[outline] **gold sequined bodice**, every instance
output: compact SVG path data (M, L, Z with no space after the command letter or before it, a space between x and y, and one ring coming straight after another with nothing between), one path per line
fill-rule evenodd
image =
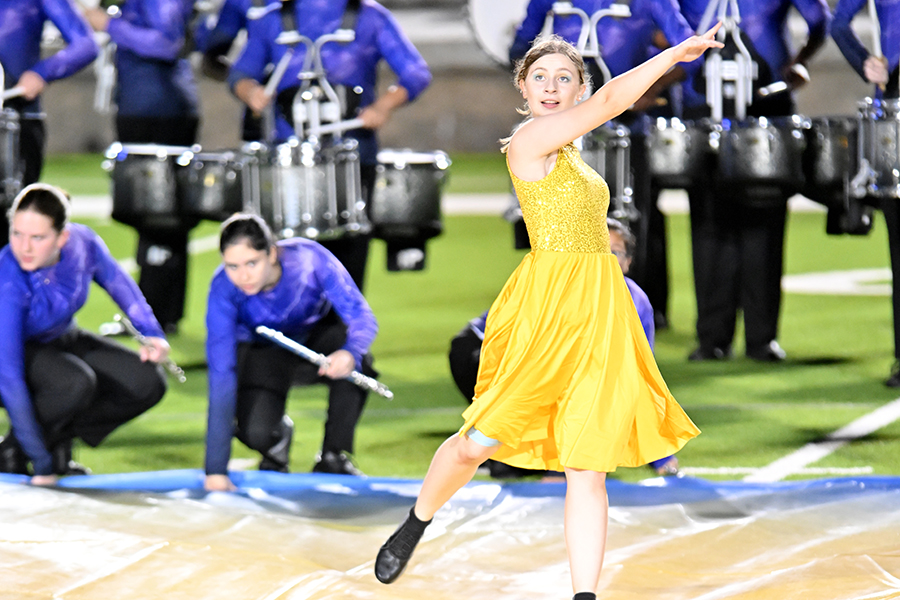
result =
M597 173L585 164L574 145L570 144L559 150L554 169L541 180L531 182L518 179L510 169L510 173L528 231L532 249L561 252L610 253L609 235L606 219L609 202L609 190L607 185Z

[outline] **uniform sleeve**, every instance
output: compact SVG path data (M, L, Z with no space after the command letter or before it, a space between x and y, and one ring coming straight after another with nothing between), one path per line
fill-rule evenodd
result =
M42 430L37 420L25 376L23 327L27 312L27 304L20 290L15 289L13 285L8 283L0 287L0 354L3 358L0 362L0 393L13 430L18 441L25 453L31 459L35 475L52 475L52 460L44 441Z
M208 370L209 399L206 444L205 473L210 474L226 474L230 456L237 400L237 308L229 299L225 290L224 282L214 276L210 289L206 319L207 329L206 347Z
M134 279L116 262L103 241L96 233L90 232L89 242L91 259L94 267L94 279L110 296L126 315L140 333L149 337L166 338L160 325Z
M851 27L852 18L865 6L865 0L839 0L835 9L833 21L831 27L831 34L841 52L853 69L865 80L864 69L864 63L870 54Z
M694 32L680 11L680 7L675 0L656 0L651 2L652 17L655 25L663 34L668 42L674 46L693 36ZM704 61L702 56L700 59L686 63L679 63L680 67L690 74L699 73Z
M380 52L396 75L398 80L398 84L408 91L409 101L413 101L427 88L431 81L432 77L430 70L419 52L401 29L393 16L385 11L383 24L378 35L378 43Z
M205 53L225 54L231 46L241 29L245 28L247 23L246 8L242 0L226 0L217 16L204 19L198 25L195 32L194 40L198 50Z
M142 16L150 26L142 27L130 22L125 18L111 19L107 29L111 39L118 46L144 58L166 61L175 61L179 56L185 43L185 23L181 2L177 0L144 0Z
M792 0L794 5L807 23L809 29L808 38L821 37L824 41L829 36L832 19L832 15L828 5L824 0Z
M534 39L539 35L542 30L546 15L552 6L554 0L532 0L528 5L525 18L516 31L515 36L509 51L510 62L512 63L523 58L531 46Z
M247 22L247 41L238 57L230 68L227 82L229 89L233 91L237 82L243 79L252 79L260 83L263 81L266 68L273 60L270 49L275 40L269 40L267 21L279 17L279 12L275 11L259 19Z
M57 53L37 63L31 70L35 72L48 82L71 76L89 64L97 57L99 50L90 27L82 15L75 9L70 0L43 0L43 8L47 16L60 32L67 45Z
M367 354L378 330L377 322L367 302L342 264L328 250L319 247L315 272L326 297L347 327L346 341L342 349L349 351L355 358L358 370L362 367L362 357Z

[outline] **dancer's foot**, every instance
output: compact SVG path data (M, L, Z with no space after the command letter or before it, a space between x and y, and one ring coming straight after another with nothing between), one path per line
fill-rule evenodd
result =
M375 563L375 576L382 583L389 584L396 580L403 572L416 546L420 540L426 528L432 521L422 521L416 517L413 507L406 519L379 550Z

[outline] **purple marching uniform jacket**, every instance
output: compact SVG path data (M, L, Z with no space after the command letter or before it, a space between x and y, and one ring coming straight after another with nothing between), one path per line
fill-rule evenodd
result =
M47 83L71 76L94 60L99 52L88 24L69 0L3 0L0 4L0 61L5 71L5 89L13 87L24 72L30 70L41 76ZM60 32L67 45L56 53L42 60L40 46L44 25L49 19ZM39 97L25 105L23 113L30 117L37 117L41 113Z
M363 108L375 102L377 87L376 82L379 60L384 59L397 76L397 83L407 91L411 102L430 84L431 74L424 60L403 32L390 12L373 0L361 0L355 31L355 41L346 44L333 42L322 46L322 61L328 80L332 84L361 89L358 107ZM247 20L248 39L245 48L230 70L228 82L231 89L239 80L249 78L262 83L268 65L277 64L289 47L274 42L282 29L281 4L276 2L260 10L259 18ZM294 3L298 33L313 40L340 28L347 0L304 0ZM356 130L347 133L359 141L360 164L376 164L377 149L374 130ZM301 70L306 53L304 44L298 44L287 70L278 85L278 92L299 85L298 75ZM292 125L279 113L276 126L276 139L284 140L294 134Z
M860 76L864 78L863 65L870 53L862 44L851 28L851 22L854 16L867 5L866 0L839 0L835 9L831 33L840 50L851 66ZM880 38L882 50L888 63L888 72L891 73L898 69L900 62L900 2L893 0L874 0L880 26ZM880 88L875 95L882 96Z
M222 265L217 269L211 282L206 320L208 332L206 347L209 372L209 407L206 464L206 474L226 474L233 435L238 386L237 355L238 344L259 339L255 332L257 326L263 325L279 331L302 344L314 326L333 309L347 327L346 341L342 349L352 353L359 371L378 330L376 320L369 306L345 269L330 252L316 242L298 237L277 242L282 270L281 278L273 288L254 295L246 295L230 281Z
M99 236L88 227L78 224L68 224L70 235L56 264L30 272L23 271L7 245L0 253L0 357L0 395L18 441L33 464L35 475L46 475L52 472L51 457L45 445L41 429L35 415L25 376L24 350L26 342L49 343L77 326L73 315L86 303L92 280L104 288L144 336L164 338L162 330L134 280L117 263Z

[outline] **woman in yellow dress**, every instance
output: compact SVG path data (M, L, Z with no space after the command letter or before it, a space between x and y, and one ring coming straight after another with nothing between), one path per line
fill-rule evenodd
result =
M674 453L699 432L671 395L658 370L615 256L611 254L606 219L610 195L605 181L582 161L573 141L628 109L655 81L678 62L696 60L707 48L723 46L714 40L718 26L702 36L693 37L611 81L580 104L586 88L583 60L572 46L556 36L537 41L517 67L516 83L527 103L529 117L506 142L507 164L520 202L533 249L514 272L489 311L474 401L464 413L465 425L437 450L410 515L377 553L375 576L384 583L392 583L402 572L433 514L473 477L479 464L490 458L521 468L565 470L567 485L564 521L567 549L576 600L594 599L605 550L608 506L605 476L619 466L638 466Z

